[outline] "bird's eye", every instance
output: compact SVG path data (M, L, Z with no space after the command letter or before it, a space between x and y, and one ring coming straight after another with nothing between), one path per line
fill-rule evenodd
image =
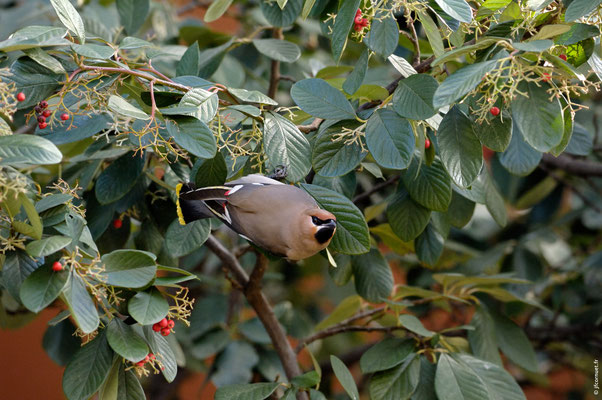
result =
M323 221L317 217L315 216L310 217L312 218L312 223L317 226L318 226L324 223L324 221Z

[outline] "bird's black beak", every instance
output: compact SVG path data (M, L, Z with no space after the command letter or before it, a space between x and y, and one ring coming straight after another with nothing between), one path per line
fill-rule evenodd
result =
M336 221L331 219L330 219L319 225L316 234L315 232L315 237L319 244L323 244L329 241L333 236L335 232L336 228Z

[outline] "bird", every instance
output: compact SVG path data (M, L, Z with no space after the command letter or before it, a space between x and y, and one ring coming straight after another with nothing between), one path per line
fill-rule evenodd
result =
M251 174L223 185L197 188L191 183L179 183L176 188L177 202L177 212L179 223L183 225L199 219L216 217L246 240L275 255L287 258L292 261L298 261L309 257L323 250L328 246L336 231L336 218L334 214L320 207L314 198L301 188L283 183L259 174Z

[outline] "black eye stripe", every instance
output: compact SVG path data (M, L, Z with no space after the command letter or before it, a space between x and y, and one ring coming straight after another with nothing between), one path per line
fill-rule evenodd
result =
M312 216L312 221L314 225L318 226L330 223L334 220L330 219L323 220L315 216Z

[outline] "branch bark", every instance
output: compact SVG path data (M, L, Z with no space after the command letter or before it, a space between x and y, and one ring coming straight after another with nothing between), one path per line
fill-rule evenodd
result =
M268 261L264 254L257 253L257 259L256 264L250 276L245 271L240 264L237 258L227 249L213 236L209 236L208 240L205 243L210 250L221 260L224 266L232 275L232 277L242 290L248 302L252 306L267 332L281 361L286 374L289 380L302 373L296 358L296 355L288 341L285 333L278 321L269 302L261 289L261 281L268 265ZM308 400L306 392L300 392L296 395L298 400Z
M280 73L280 61L276 60L272 60L271 65L270 82L267 95L274 100L276 94L279 82L281 78ZM283 40L284 39L283 35L282 28L274 28L273 35L275 39Z
M557 157L547 153L543 154L542 163L555 168L561 169L570 174L581 176L602 176L602 164L596 163L589 161L575 159L565 155L561 155Z

